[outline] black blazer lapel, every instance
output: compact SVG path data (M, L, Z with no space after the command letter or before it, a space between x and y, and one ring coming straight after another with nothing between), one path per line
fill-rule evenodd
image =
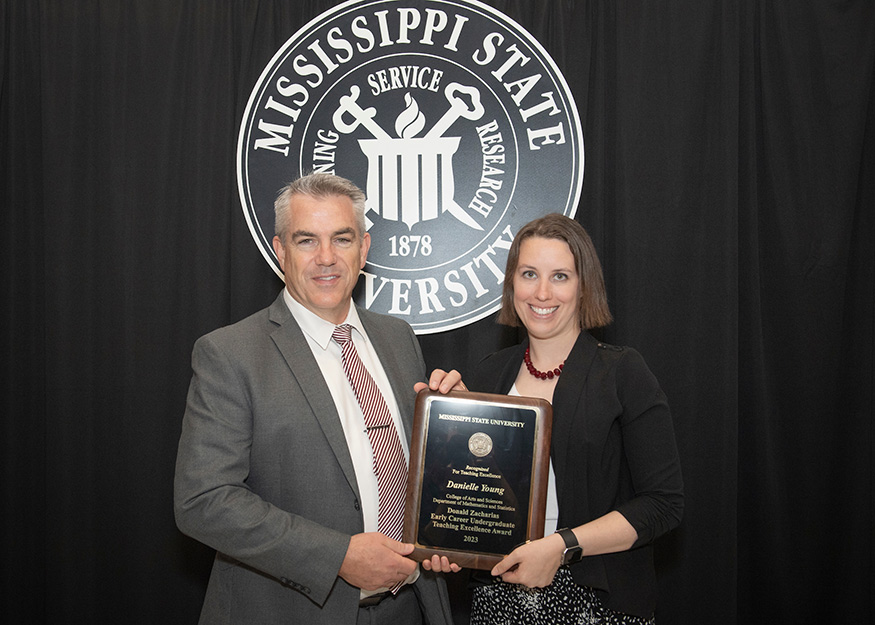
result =
M569 466L581 468L586 466L586 462L575 462L572 456L584 452L572 443L579 439L572 435L572 428L585 428L587 413L585 389L597 351L597 342L587 331L582 331L565 362L565 366L555 388L552 402L554 415L551 446L551 456L557 479L557 492L561 501L564 484L560 477L568 474ZM578 493L577 497L585 497L585 493Z
M493 370L481 372L485 376L489 383L485 385L479 380L475 381L474 389L487 388L487 392L502 394L508 394L514 384L519 371L520 366L523 360L525 351L528 346L528 338L525 338L521 343L508 349L504 361L498 363L498 371Z

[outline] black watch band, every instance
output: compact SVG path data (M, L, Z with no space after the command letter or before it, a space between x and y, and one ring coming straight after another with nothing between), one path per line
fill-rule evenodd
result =
M567 528L557 530L557 532L562 537L566 547L561 558L561 564L565 566L579 562L583 555L583 551L577 540L576 536L572 530Z

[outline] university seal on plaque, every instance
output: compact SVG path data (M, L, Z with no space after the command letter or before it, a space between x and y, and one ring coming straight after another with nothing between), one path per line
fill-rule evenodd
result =
M493 442L490 436L482 432L477 432L470 437L468 443L469 451L477 457L486 457L492 450L493 446Z
M320 170L353 179L368 195L366 223L372 242L367 263L354 295L358 303L371 310L405 318L419 335L449 330L482 318L498 309L508 249L517 230L528 221L552 211L574 216L580 196L584 166L583 137L577 110L565 80L546 51L528 32L504 14L475 0L351 0L321 14L300 29L276 53L252 90L240 129L237 154L238 187L245 216L253 236L267 262L281 275L273 249L273 203L279 189L303 173Z

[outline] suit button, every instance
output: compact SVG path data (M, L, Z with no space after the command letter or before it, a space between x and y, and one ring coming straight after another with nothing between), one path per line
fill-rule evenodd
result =
M355 500L354 504L354 508L358 511L360 511L361 510L361 506L359 501L357 500Z

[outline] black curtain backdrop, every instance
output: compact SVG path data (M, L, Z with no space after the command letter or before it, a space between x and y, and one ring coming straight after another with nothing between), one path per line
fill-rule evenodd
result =
M587 170L577 219L591 232L604 264L615 322L601 338L641 350L672 403L686 484L686 513L682 526L658 544L661 598L657 616L662 625L872 623L875 619L873 376L875 356L875 5L870 1L771 1L495 0L488 2L518 21L548 49L571 85L584 124ZM195 623L213 553L175 529L171 497L175 455L195 338L268 305L282 286L251 239L237 195L234 165L237 133L249 92L269 59L289 36L333 2L280 0L0 0L0 232L2 236L2 500L1 613L7 623ZM461 368L517 338L490 318L465 328L420 339L430 367ZM464 624L465 592L460 576L453 580L453 602Z

